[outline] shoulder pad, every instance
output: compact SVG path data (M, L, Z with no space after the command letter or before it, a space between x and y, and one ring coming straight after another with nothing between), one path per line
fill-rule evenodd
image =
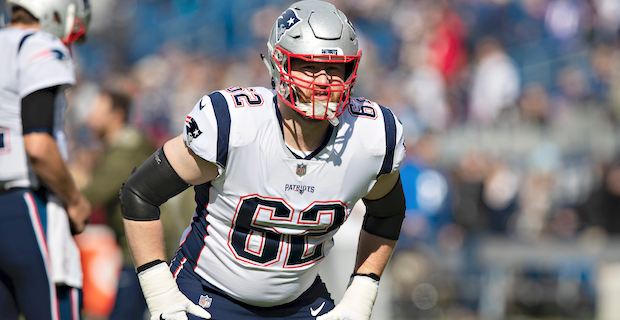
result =
M361 143L370 154L383 156L384 160L378 176L392 172L399 168L404 158L405 153L404 136L403 127L399 120L390 109L362 97L352 99L346 111L343 115L342 120L360 131L363 138Z

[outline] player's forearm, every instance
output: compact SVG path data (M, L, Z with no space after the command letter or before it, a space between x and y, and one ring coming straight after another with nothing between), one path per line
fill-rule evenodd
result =
M380 277L390 259L396 244L396 240L391 240L373 235L361 229L354 273L368 274L373 273Z
M127 243L133 258L134 266L137 267L152 261L157 260L166 261L163 226L160 220L146 221L138 221L123 219Z
M80 194L72 177L63 159L56 143L53 137L47 133L34 132L24 135L24 141L25 147L32 169L43 184L62 200L66 204L72 204L79 201Z
M348 287L340 301L331 311L326 314L319 316L316 320L353 319L362 319L366 320L370 319L372 311L378 292L380 279L373 275L381 276L388 262L394 249L396 241L376 236L365 231L361 230L354 273L359 274L351 277Z

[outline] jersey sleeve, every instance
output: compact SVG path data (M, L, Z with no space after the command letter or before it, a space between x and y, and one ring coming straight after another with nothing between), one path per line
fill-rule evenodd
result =
M51 35L40 32L36 33L24 39L18 53L19 73L19 96L23 98L29 94L38 90L50 87L59 86L63 89L67 87L75 84L75 77L72 59L68 50L60 41Z
M195 154L204 159L217 165L220 169L224 168L226 164L228 135L230 131L230 117L225 99L219 99L222 95L218 91L211 94L203 96L186 118L183 133L183 138L186 144Z

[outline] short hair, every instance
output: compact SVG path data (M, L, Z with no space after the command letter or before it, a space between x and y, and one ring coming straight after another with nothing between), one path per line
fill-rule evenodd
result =
M16 6L12 8L10 23L16 23L28 25L34 24L39 22L39 20L33 15L28 11L22 7Z
M120 91L108 88L104 88L100 90L100 94L109 97L111 100L111 106L112 110L117 110L122 112L124 116L124 121L127 122L130 114L132 101L131 97L127 93Z

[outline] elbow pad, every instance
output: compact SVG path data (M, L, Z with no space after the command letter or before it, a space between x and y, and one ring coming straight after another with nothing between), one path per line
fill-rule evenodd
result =
M366 207L366 212L363 223L362 229L371 234L384 238L392 240L398 240L402 224L405 217L406 206L404 193L400 177L392 190L388 194L381 198L376 200L372 200L362 199Z
M169 163L165 155L162 147L152 155L136 170L135 168L132 174L122 187L119 194L122 215L125 219L139 221L150 221L159 219L160 213L159 206L171 198L182 192L190 186L180 178Z

